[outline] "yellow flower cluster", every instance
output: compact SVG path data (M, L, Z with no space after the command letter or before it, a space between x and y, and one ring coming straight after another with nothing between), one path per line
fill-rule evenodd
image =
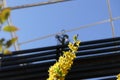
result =
M117 80L120 80L120 74L117 75Z
M59 57L58 61L52 66L50 67L48 73L49 71L49 78L46 80L64 80L66 75L67 75L68 71L68 69L69 71L73 63L73 61L76 57L75 53L77 52L80 42L80 41L77 40L73 43L69 43L68 46L70 49L69 51L63 51L63 55Z

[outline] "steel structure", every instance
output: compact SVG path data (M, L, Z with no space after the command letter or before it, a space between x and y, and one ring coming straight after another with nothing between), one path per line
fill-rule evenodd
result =
M97 40L91 41L81 42L81 46L79 48L78 52L76 53L77 57L75 60L73 65L65 80L86 80L92 78L100 78L98 79L92 79L95 80L116 80L116 77L115 77L119 72L120 74L120 37L115 37L117 38L112 38ZM2 63L0 69L0 80L46 80L48 77L48 71L49 67L55 63L59 56L56 54L59 54L60 53L59 48L63 48L67 50L68 49L66 46L58 45L56 46L52 46L40 48L26 50L16 51L11 55L7 55L7 56L0 54L0 57L2 57L2 59L0 59L1 63Z
M93 26L105 23L110 23L112 32L112 37L115 37L114 22L115 20L119 20L120 18L120 16L116 17L112 17L112 12L110 4L110 0L106 0L108 8L109 18L110 19L100 21L93 23L85 25L78 27L76 27L72 29L67 30L64 32L71 32L79 30L85 28L89 27L93 27ZM45 2L40 2L31 4L27 4L18 6L10 7L12 10L20 9L27 8L31 7L40 6L51 4L60 3L61 2L72 1L76 1L74 0L49 0ZM61 32L57 32L59 33L49 34L44 36L29 40L19 43L20 42L15 43L14 47L15 45L15 50L20 50L20 45L26 44L32 42L39 40L45 39L51 37L56 36L54 35L63 34ZM9 23L11 26L12 23L10 18L8 21L8 25ZM11 34L12 38L13 37L17 35L14 33ZM5 1L6 0L1 0L5 2L3 3L6 4Z
M109 19L105 20L78 27L68 30L64 31L66 32L70 32L78 30L89 27L93 27L93 26L105 23L110 23L111 27L112 33L113 38L104 39L91 41L82 42L77 54L77 57L71 70L69 74L67 75L66 80L76 80L93 78L102 77L99 79L106 80L114 80L117 78L115 77L119 72L120 74L120 37L115 37L114 28L114 23L113 21L120 19L120 16L116 17L112 17L112 13L110 5L110 0L106 0L107 2L109 15ZM60 52L59 50L60 48L69 49L65 46L59 45L55 46L54 46L39 48L27 50L14 51L13 54L10 55L6 55L0 54L0 76L0 80L46 80L46 79L48 76L48 68L57 60L59 56L57 54L61 53ZM13 10L31 7L38 6L46 5L51 4L68 1L73 1L71 0L49 0L48 2L44 2L22 5L21 6L9 7ZM62 34L61 32L57 32L59 33L51 34L45 36L30 40L20 43L18 43L18 42L14 44L16 50L19 50L19 45L21 45L38 40L44 39L50 37L52 37L58 34ZM0 3L4 3L4 7L7 7L6 4L5 0L0 0ZM8 22L9 25L13 25L12 22L11 17L10 19L9 17ZM14 37L17 35L15 33L11 33L11 36Z

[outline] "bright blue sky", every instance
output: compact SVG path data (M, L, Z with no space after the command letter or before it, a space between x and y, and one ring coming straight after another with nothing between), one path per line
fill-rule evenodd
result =
M106 0L75 0L68 2L60 3L49 5L34 7L30 8L20 9L12 11L11 15L13 24L19 28L20 29L17 33L17 34L19 38L19 42L23 42L29 40L39 37L45 36L49 34L53 34L59 32L64 29L65 30L75 28L89 24L107 19L109 18L108 10ZM92 27L86 28L77 31L66 33L69 35L70 39L71 41L74 34L79 34L79 39L82 41L86 41L100 39L113 37L112 36L110 24L111 23L106 23L98 25ZM20 46L22 50L23 49L27 49L43 47L48 46L56 45L57 43L57 42L54 37L51 37L49 38L26 44ZM46 0L6 0L8 6L14 6L19 5L26 4L43 1L48 1ZM110 0L112 12L113 17L117 17L120 16L120 0ZM114 21L115 29L115 34L116 36L120 36L120 20L116 20L118 21ZM8 34L4 34L4 36L8 36L10 34L6 33Z

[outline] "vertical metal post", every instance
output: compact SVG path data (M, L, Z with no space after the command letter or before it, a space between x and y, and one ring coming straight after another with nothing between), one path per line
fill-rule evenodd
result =
M112 30L112 36L115 37L115 30L113 21L111 8L110 4L110 0L107 0L108 11L110 19L110 23Z
M0 57L0 69L2 65L2 57L3 59L2 54ZM3 0L0 0L0 5L3 5ZM2 27L0 23L0 31ZM1 54L3 53L0 53L0 55Z
M16 51L20 50L20 48L18 44L18 40L14 43L14 47ZM12 22L11 17L9 17L7 21L8 25L13 25ZM13 38L17 37L16 33L15 32L11 32L11 37ZM6 0L3 0L3 6L4 8L7 7L6 4Z

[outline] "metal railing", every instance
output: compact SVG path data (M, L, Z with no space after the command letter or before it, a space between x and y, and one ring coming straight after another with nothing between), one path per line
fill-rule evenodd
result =
M66 78L66 80L76 80L92 78L103 77L108 76L112 76L117 75L120 71L120 37L118 37L114 38L104 39L91 41L81 42L78 52L76 53L77 57L74 62L73 66ZM60 48L69 49L65 46L59 45L57 46L52 46L41 48L32 49L28 50L15 51L12 55L7 55L7 56L0 54L1 58L1 62L0 75L0 80L40 80L38 79L45 80L48 76L48 70L51 65L55 63L59 56L56 54L60 54L59 53L58 49ZM115 80L115 77L112 77L112 80Z

